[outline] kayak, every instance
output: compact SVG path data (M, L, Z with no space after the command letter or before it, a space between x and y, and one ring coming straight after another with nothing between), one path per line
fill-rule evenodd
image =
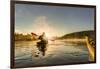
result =
M95 51L94 47L90 44L89 39L86 35L86 42L89 54L89 57L91 61L94 61L95 57Z

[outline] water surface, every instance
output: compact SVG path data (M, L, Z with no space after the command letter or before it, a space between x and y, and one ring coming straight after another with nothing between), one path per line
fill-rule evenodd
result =
M60 41L50 41L48 45L47 52L46 50L46 55L44 56L42 56L40 52L38 50L36 46L36 42L34 41L16 41L15 44L15 66L18 67L23 67L38 66L53 65L66 64L81 63L88 62L88 52L85 44L81 44L71 43ZM37 53L40 53L38 57L35 57L36 54L37 56Z

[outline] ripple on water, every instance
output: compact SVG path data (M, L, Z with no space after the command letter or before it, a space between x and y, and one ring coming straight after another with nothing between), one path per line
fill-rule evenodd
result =
M36 47L34 42L25 42L25 45L23 41L22 44L20 41L19 43L17 42L18 43L14 45L18 45L16 46L15 47L15 59L16 67L30 66L31 65L33 66L38 65L45 65L62 64L66 63L67 65L67 63L82 62L87 61L88 63L88 53L86 47L87 46L82 45L78 46L80 45L76 46L68 44L70 45L66 45L66 43L60 42L58 42L53 44L49 44L48 47L47 52L46 50L46 55L44 56L43 57L40 53L39 57L33 57L35 56L37 52L39 52L37 48Z

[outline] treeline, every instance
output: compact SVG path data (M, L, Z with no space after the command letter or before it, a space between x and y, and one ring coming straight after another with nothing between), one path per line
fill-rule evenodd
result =
M65 34L64 36L58 38L61 39L68 39L71 38L69 39L73 38L71 39L75 38L79 38L80 39L85 37L86 36L87 36L94 39L95 37L95 31L91 30L87 30L89 31L83 31L70 33L69 34Z
M15 38L15 41L29 41L36 40L34 35L33 37L32 35L27 33L27 34L24 35L23 33L16 33L14 34Z

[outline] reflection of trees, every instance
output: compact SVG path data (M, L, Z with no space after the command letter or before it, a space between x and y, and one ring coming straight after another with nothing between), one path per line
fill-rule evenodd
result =
M15 36L15 41L28 41L35 40L35 36L34 38L31 34L26 33L28 34L24 35L23 33L16 33L14 34Z

